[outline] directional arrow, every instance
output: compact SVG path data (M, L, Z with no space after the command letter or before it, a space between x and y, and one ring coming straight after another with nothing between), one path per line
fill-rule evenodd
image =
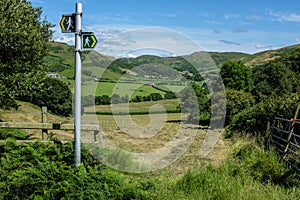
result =
M94 48L97 43L97 40L94 34L92 33L83 33L82 36L82 48L85 49Z
M63 33L71 33L75 32L75 16L77 15L73 14L64 14L63 16L62 14L62 18L60 22L60 24L59 22L62 32Z

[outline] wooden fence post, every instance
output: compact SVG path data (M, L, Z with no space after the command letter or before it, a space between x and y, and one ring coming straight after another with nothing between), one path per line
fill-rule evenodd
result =
M47 123L47 108L48 107L44 106L42 108L42 123ZM44 132L47 136L48 134L48 130L46 129L42 129L42 140L44 140Z

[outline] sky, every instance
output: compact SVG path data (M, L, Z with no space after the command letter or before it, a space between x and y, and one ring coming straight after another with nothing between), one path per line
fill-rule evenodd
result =
M82 3L83 9L82 21L83 25L83 31L93 31L98 41L95 49L103 54L118 57L133 57L146 52L155 52L161 55L171 56L181 54L189 54L195 51L233 52L242 52L251 54L267 50L275 49L300 43L300 0L205 0L150 0L146 1L138 0L106 0L29 0L34 7L42 7L43 12L42 16L55 26L54 40L74 45L74 33L62 33L59 24L63 14L70 14L75 12L75 3Z

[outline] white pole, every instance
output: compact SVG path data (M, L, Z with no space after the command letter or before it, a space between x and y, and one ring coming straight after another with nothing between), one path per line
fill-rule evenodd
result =
M75 29L75 102L74 125L75 133L74 131L75 145L75 161L76 165L80 165L81 161L81 108L81 58L81 54L82 46L81 48L82 41L81 43L82 22L82 4L80 3L76 3L76 8Z

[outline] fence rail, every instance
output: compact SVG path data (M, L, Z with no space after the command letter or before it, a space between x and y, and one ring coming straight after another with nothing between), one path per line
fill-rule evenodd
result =
M293 119L288 119L280 118L276 117L272 126L271 140L271 144L279 154L284 161L300 176L300 119L292 118Z
M48 123L47 120L47 107L42 107L41 115L42 117L42 121L41 123L21 122L0 122L0 128L4 128L21 129L41 129L42 131L42 140L44 140L44 134L48 134L48 130L64 130L68 131L69 130L73 130L74 132L74 124L70 124L52 123ZM100 142L98 141L97 140L97 135L98 135L100 131L100 127L99 125L87 124L81 124L81 130L86 131L93 131L94 135L94 142Z

